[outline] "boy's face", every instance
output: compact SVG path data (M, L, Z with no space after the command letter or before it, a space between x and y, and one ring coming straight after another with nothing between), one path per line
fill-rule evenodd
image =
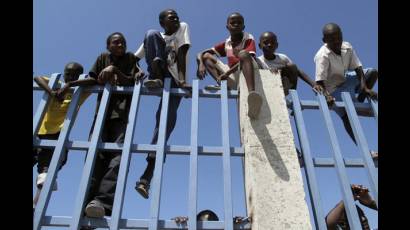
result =
M164 29L166 34L172 34L176 32L179 28L180 27L180 23L179 18L176 12L172 11L168 11L165 17L162 22L162 25L161 25Z
M235 15L230 16L227 23L226 27L232 36L234 34L238 34L242 33L245 27L244 22L244 20L242 16L234 14Z
M67 84L67 82L71 82L77 80L78 80L80 74L81 74L80 70L79 70L74 66L76 65L68 65L64 70L64 80Z
M327 45L329 49L338 54L342 53L341 52L341 48L343 40L342 32L339 30L332 30L334 31L329 31L329 32L324 34L323 40Z
M261 36L260 40L259 47L263 52L265 54L273 54L276 50L278 46L278 44L276 38L270 33L265 33Z
M124 55L126 50L125 38L118 34L115 34L115 35L111 37L110 42L108 46L108 49L110 52L112 54L119 57Z

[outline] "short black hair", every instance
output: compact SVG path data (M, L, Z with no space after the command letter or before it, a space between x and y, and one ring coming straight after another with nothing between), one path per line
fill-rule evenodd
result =
M111 34L107 37L106 43L107 47L107 49L109 45L113 36L118 35L122 37L124 41L124 45L126 46L126 42L125 37L121 32L115 32Z
M324 36L330 32L328 31L340 31L341 33L341 29L340 26L335 23L328 23L323 27L322 31L323 35Z
M260 35L259 40L261 40L264 35L268 33L269 35L270 33L277 42L277 38L276 34L270 31L266 31L264 32Z
M202 218L200 217L208 214L209 218L208 217L208 221L219 221L219 218L218 217L213 211L209 210L204 210L200 212L197 215L197 221L198 221Z
M65 65L65 69L66 69L70 66L72 66L72 68L76 70L79 74L82 74L84 70L83 66L80 64L76 62L70 62Z
M234 12L230 14L227 19L227 23L229 23L229 19L234 16L239 16L243 19L241 20L244 21L244 17L238 12Z
M162 24L162 23L166 16L168 12L174 12L176 14L178 13L173 9L169 9L171 8L167 9L166 9L160 12L159 17L159 22L161 26Z

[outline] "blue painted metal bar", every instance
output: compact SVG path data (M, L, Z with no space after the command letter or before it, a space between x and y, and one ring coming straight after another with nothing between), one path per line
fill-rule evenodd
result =
M43 94L42 98L37 108L37 110L33 118L33 141L37 136L37 134L41 124L42 119L46 111L46 109L51 99L46 91L44 91ZM54 73L49 80L48 86L52 89L53 89L58 85L58 81L62 74L58 73Z
M298 95L295 90L290 90L291 96L292 97L294 116L300 143L302 150L305 168L306 175L306 179L310 193L310 197L311 199L314 219L317 229L323 230L327 229L323 213L323 209L321 204L319 191L316 178L315 171L311 155L309 142L304 121L301 107Z
M319 109L319 105L317 101L307 100L301 100L301 103L302 109L306 109L315 110ZM361 113L368 113L372 109L369 103L354 103L356 110ZM340 108L344 108L344 106L343 102L338 101L336 101L334 107Z
M125 135L123 148L122 152L120 165L116 187L111 220L110 229L115 230L119 229L119 221L121 217L125 193L125 187L128 175L129 167L132 154L131 155L131 150L132 142L134 135L134 131L137 118L137 114L139 106L140 98L140 91L142 83L140 83L135 85L128 117L128 122Z
M162 105L160 117L160 122L158 136L155 166L152 185L152 196L150 212L150 221L149 230L158 230L158 222L160 206L161 186L163 169L164 153L166 141L166 132L169 102L170 92L171 78L165 78L164 87L162 95Z
M111 86L108 82L104 88L104 90L100 104L92 135L89 149L87 153L86 161L84 167L80 183L79 188L75 202L73 215L71 224L69 230L79 230L80 226L80 221L83 214L84 203L87 195L93 169L95 164L97 153L97 146L100 139L105 120L104 118L108 107L108 104L111 93Z
M220 98L221 94L221 90L215 90L217 91L212 90L200 89L199 92L199 96L201 97L212 98ZM111 91L116 93L123 94L132 93L133 91L133 87L129 86L114 86ZM145 88L147 87L142 87L141 90L141 95L152 95L161 96L162 94L162 90L160 89L154 89L156 90ZM92 86L85 89L84 90L85 92L96 93L102 92L104 88L103 86ZM185 90L178 88L173 88L170 90L170 94L175 95L184 96L188 94ZM235 90L229 90L228 93L228 98L237 98L239 94L239 91ZM33 83L33 90L43 90L35 83Z
M342 192L342 195L348 219L349 225L351 229L361 229L361 226L357 210L354 204L353 195L351 189L350 183L346 174L346 173L340 148L337 138L333 123L331 119L329 108L323 95L317 93L317 97L319 104L320 109L323 115L328 132L330 139L333 151L333 156L336 163L335 167L339 180Z
M149 219L120 219L119 226L122 229L147 229L149 224ZM43 226L68 227L71 221L71 217L63 216L44 216ZM112 220L104 218L102 219L88 218L84 217L80 225L98 228L107 228L110 224ZM190 229L185 225L178 224L174 221L168 220L159 220L159 229L163 230L167 229L171 230L178 229ZM202 229L210 229L214 230L219 229L224 230L224 221L198 221L198 226ZM234 229L250 230L252 226L248 223L244 223L240 224L235 224Z
M167 145L165 149L165 153L172 155L189 155L191 147L190 146L172 145ZM222 156L222 147L208 146L198 146L198 155L211 156ZM90 142L84 141L67 141L65 148L72 150L88 150ZM146 154L147 151L156 151L156 145L144 144L133 144L130 152L137 153L142 153ZM313 162L315 167L334 167L334 162L333 158L313 158ZM359 158L344 158L345 167L364 167L363 159ZM98 148L100 150L121 151L122 145L114 143L99 143ZM32 145L36 147L53 148L58 142L54 140L40 140L39 143ZM240 157L244 157L244 151L242 147L231 147L231 156Z
M51 195L51 190L52 186L55 182L57 175L58 169L61 165L64 154L65 148L65 143L68 138L70 132L78 111L78 105L82 91L82 88L76 87L69 106L66 116L64 120L63 127L60 132L60 134L56 145L53 154L49 167L46 179L44 184L37 204L35 210L33 226L33 230L41 230L41 221L45 214L46 208L50 199ZM82 80L86 75L81 75ZM53 76L57 79L56 75Z
M197 223L196 219L197 211L197 187L198 169L197 171L198 165L198 114L199 94L198 87L199 83L198 80L193 80L192 99L191 122L191 146L190 163L189 198L188 223L188 228L192 230L197 230Z
M378 122L378 101L372 100L370 100L370 103L372 107L374 116L376 118L376 122Z
M363 160L365 164L366 172L368 175L370 186L371 191L374 195L374 200L378 206L378 174L375 167L373 160L370 155L368 144L364 135L363 130L360 124L359 119L354 107L350 94L346 92L342 92L342 98L345 104L346 109L348 116L349 121L351 125L356 141L361 151Z
M221 89L222 93L221 100L221 107L222 127L222 131L223 159L223 167L224 189L224 216L225 228L223 229L229 230L233 230L233 217L231 189L231 164L230 158L231 156L230 151L229 128L228 110L227 81L223 80L221 83Z
M190 146L174 145L168 145L165 147L165 151L167 154L182 155L189 155L191 148ZM223 151L222 147L212 146L198 146L198 155L217 156L221 156ZM73 150L88 150L91 142L83 141L67 141L66 148ZM144 144L132 144L131 151L133 152L146 154L147 151L156 151L156 145ZM112 143L98 143L97 149L101 150L118 151L122 151L122 144ZM33 144L33 146L37 147L52 148L56 145L57 141L51 140L41 140ZM244 149L241 147L234 147L230 146L231 156L244 156Z
M343 158L343 160L345 167L356 168L360 168L364 167L364 164L362 159L360 158ZM314 166L317 167L334 167L335 163L334 164L334 159L330 158L313 158Z

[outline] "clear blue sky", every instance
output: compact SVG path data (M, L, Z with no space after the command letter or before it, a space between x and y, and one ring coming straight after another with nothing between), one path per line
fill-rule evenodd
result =
M245 31L253 34L256 40L263 31L273 31L278 37L279 45L278 52L286 54L303 70L314 79L314 66L313 57L322 44L321 37L321 29L326 22L337 22L342 28L344 39L352 44L365 67L378 67L378 1L327 1L323 0L303 1L290 0L286 1L248 1L244 0L230 1L195 1L181 0L169 1L131 0L113 1L45 0L33 2L33 75L50 75L56 72L62 72L65 64L70 61L76 61L82 64L87 73L99 54L105 51L105 40L110 33L118 31L123 33L127 40L127 50L134 53L143 40L144 34L148 29L161 29L158 20L158 13L165 8L173 8L178 12L181 21L187 22L190 26L192 46L189 51L188 78L190 83L195 77L196 69L195 55L200 51L226 39L229 34L225 27L227 15L237 10L245 17ZM164 169L164 178L161 205L160 218L167 219L180 215L187 215L188 205L188 190L189 158L185 156L168 156ZM47 215L71 216L84 162L85 152L71 151L68 162L58 175L59 190L53 193ZM199 192L198 209L213 209L223 220L223 201L222 160L217 157L200 157L199 166ZM123 218L148 218L150 203L135 192L134 187L146 164L144 155L133 154L128 180L123 214ZM199 145L216 146L221 145L220 106L214 99L200 99ZM313 155L320 157L331 157L331 148L322 117L318 111L305 110L304 115ZM155 114L159 101L158 97L142 97L134 143L149 143L155 123ZM334 169L316 169L324 212L328 212L341 198L337 177ZM87 140L95 108L96 95L92 95L82 106L70 136L70 140ZM189 145L190 135L190 100L184 98L178 112L177 125L167 144ZM240 158L232 158L234 215L246 215L244 203L243 178ZM332 113L343 154L349 157L360 156L357 148L346 134L338 117ZM377 126L374 118L360 118L371 150L377 150ZM230 101L230 122L231 145L239 146L238 123L234 101ZM361 183L368 186L367 177L362 169L348 169L349 177L352 183ZM304 82L300 80L297 91L302 99L314 99L314 94ZM366 208L365 211L371 222L371 227L377 227L377 212ZM33 97L33 114L41 97L39 92L34 92ZM200 83L200 87L213 83L209 76ZM34 166L33 171L33 195L35 191L34 184L37 173ZM146 70L145 59L139 63ZM257 47L257 56L262 54Z

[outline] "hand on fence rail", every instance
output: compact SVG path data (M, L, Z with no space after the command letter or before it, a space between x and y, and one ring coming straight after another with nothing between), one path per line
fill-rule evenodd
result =
M368 188L362 185L356 185L354 184L351 186L353 194L355 200L358 200L361 204L365 206L373 209L377 209L376 203L375 202L371 196L370 196Z

